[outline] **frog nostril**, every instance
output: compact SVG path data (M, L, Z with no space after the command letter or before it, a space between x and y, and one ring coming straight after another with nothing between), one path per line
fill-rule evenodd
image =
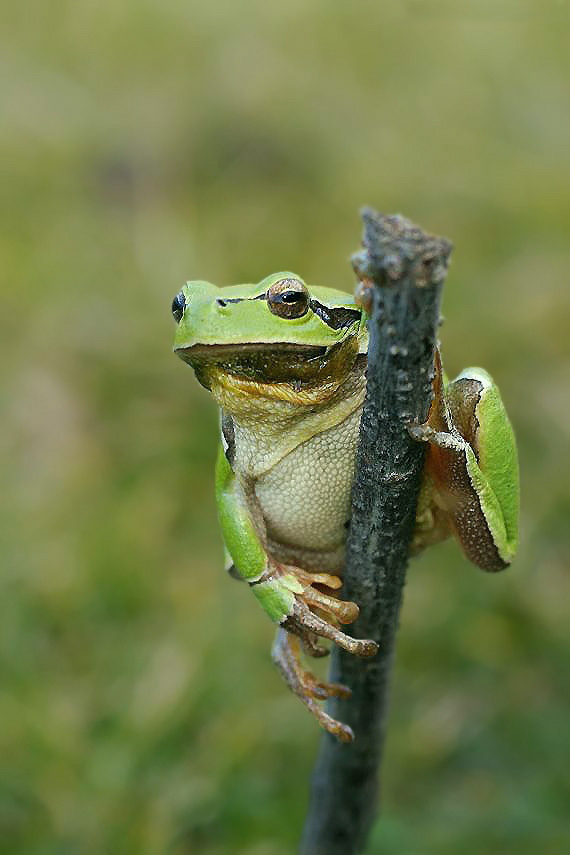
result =
M226 300L217 298L219 299L216 299L216 302L219 307L226 307L227 303Z

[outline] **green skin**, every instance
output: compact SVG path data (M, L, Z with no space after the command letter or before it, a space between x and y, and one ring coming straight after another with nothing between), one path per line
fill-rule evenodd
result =
M188 282L172 304L177 325L174 351L193 367L200 382L211 391L222 411L222 440L216 468L216 495L230 573L248 583L267 614L280 627L272 656L288 684L327 730L346 742L354 738L350 728L326 715L319 702L332 696L349 697L346 687L319 681L301 665L301 651L316 657L327 653L317 640L327 638L356 655L371 656L378 650L373 641L353 639L340 630L338 624L352 622L359 608L335 597L341 577L359 423L365 389L367 338L365 310L345 293L320 287L308 287L293 273L277 273L257 284L218 288L207 282ZM494 571L507 567L516 551L518 518L518 467L514 435L496 386L483 369L467 368L453 382L446 382L437 349L434 366L434 398L426 424L408 426L413 437L429 444L411 552L454 535L470 560L485 570Z

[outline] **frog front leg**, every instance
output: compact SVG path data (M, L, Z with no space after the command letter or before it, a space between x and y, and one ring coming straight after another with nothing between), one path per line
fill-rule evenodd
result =
M487 571L498 571L509 565L516 551L518 535L519 479L515 437L498 390L488 373L478 368L465 369L453 382L445 383L439 351L435 353L434 396L426 424L411 426L410 431L415 438L429 443L423 484L418 505L418 521L413 543L414 552L453 533L458 540L466 556L476 565Z
M253 592L271 619L280 626L273 652L273 659L289 686L328 731L346 741L352 738L350 729L326 715L316 702L333 696L347 697L350 691L344 687L319 681L301 666L299 641L307 653L314 656L323 656L326 652L317 642L317 638L327 638L355 655L372 656L378 651L375 641L354 639L342 632L337 623L351 623L358 615L358 607L353 603L343 601L321 589L333 592L343 584L339 577L324 573L310 573L300 568L276 561L264 548L265 531L261 512L256 506L254 498L246 496L221 446L216 468L216 493L220 523L226 547L233 562L233 574L248 582Z

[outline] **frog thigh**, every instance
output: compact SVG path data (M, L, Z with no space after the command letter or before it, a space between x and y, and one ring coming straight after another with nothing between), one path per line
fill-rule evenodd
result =
M516 441L498 389L487 372L478 368L468 368L446 387L445 395L454 425L459 429L466 442L466 467L470 483L478 499L478 504L499 557L504 566L508 565L516 552L518 536L519 480Z

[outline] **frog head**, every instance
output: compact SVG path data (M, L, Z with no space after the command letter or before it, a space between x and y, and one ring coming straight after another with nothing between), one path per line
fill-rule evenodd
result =
M219 288L206 281L189 281L172 302L172 311L177 324L174 351L194 368L198 379L206 388L210 388L214 377L224 373L260 384L291 383L299 385L343 380L351 369L359 352L366 351L366 330L362 312L345 292L321 287L308 287L300 277L290 272L280 272L267 277L259 283Z

